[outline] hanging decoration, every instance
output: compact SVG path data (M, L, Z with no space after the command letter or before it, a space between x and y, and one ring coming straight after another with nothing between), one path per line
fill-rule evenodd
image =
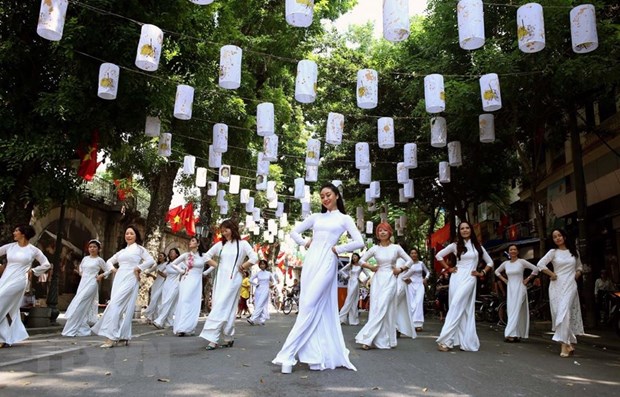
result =
M305 184L304 178L295 178L294 183L294 198L297 199L303 199L304 197L304 182Z
M480 87L482 103L483 110L488 112L493 111L499 110L502 106L500 89L500 85L498 75L494 73L489 73L491 74L486 74L480 77Z
M326 143L333 145L340 145L342 141L342 138L344 126L344 115L339 113L329 112L326 129Z
M260 213L261 215L261 210L258 208L254 208L252 212L253 216L254 223L255 222L259 222L261 218Z
M417 144L413 143L408 143L404 145L404 164L407 169L414 169L418 167L417 154Z
M158 154L161 156L165 157L169 157L171 154L172 134L170 133L162 133L160 136L158 147Z
M239 194L240 188L240 177L239 175L231 174L230 177L229 193L232 194Z
M229 206L228 201L224 201L219 207L219 215L224 215L224 216L228 214Z
M250 190L248 189L241 189L240 194L240 203L243 204L247 204L248 201L250 197Z
M393 148L395 146L394 133L394 122L392 118L388 117L383 117L378 120L378 146L383 149Z
M446 146L447 142L447 126L445 118L441 117L435 117L431 119L431 146L437 148L441 148Z
M534 3L529 3L519 7L517 10L517 28L518 46L521 51L525 53L534 53L542 50L545 46L545 36L544 23L543 8L540 4Z
M198 5L208 5L212 3L213 3L214 0L190 0L190 2L191 2Z
M483 143L491 143L495 141L495 135L494 114L481 114L479 116L479 120L480 142Z
M317 139L312 138L307 140L307 146L305 164L312 166L318 166L320 158L321 142Z
M185 157L184 155L183 170L183 174L188 175L193 175L195 171L195 156L190 155L186 155ZM206 169L203 168L205 173L205 182L206 180ZM203 183L202 187L206 186Z
M263 191L267 190L267 184L268 180L267 175L259 174L257 174L256 179L256 185L255 183L256 190Z
M373 202L373 200L371 192L371 187L365 189L365 201L368 205L369 204Z
M269 161L265 159L265 156L263 152L259 152L258 154L257 163L257 168L256 173L259 175L265 175L265 176L269 175L269 169L270 163Z
M415 197L414 193L414 181L413 179L409 179L407 183L403 185L404 193L404 197L408 199L412 199Z
M358 169L365 169L370 167L369 158L369 147L368 143L364 142L357 142L355 148L356 148L355 155L355 167Z
M367 221L366 224L365 233L370 235L373 234L374 229L372 221Z
M448 143L448 149L449 165L453 167L458 167L462 165L461 145L460 141L453 141Z
M409 170L405 167L405 163L403 162L398 162L396 167L397 171L397 182L401 184L404 184L408 182L409 178Z
M213 181L209 181L207 184L207 195L212 197L216 196L218 188L217 182Z
M118 66L114 64L110 63L102 63L99 70L98 87L98 97L108 100L112 100L116 99L117 95L118 85L120 70Z
M226 45L221 47L220 54L219 83L220 87L227 89L236 89L240 87L241 77L242 48L232 45Z
M278 158L278 144L279 139L277 135L273 134L274 135L265 136L263 139L263 159L271 162L272 161L277 162Z
M450 167L448 162L444 161L443 161L439 163L439 182L443 184L444 183L450 183Z
M459 0L457 7L458 30L459 36L459 44L462 49L467 50L474 50L482 47L485 42L484 17L483 4L482 0Z
M277 202L277 205L275 213L275 217L280 218L284 215L284 203L282 202ZM283 225L281 224L281 226L285 226Z
M295 90L295 99L301 103L311 103L315 101L316 97L318 70L317 64L313 61L309 60L302 60L298 62Z
M370 185L372 178L372 167L368 166L370 167L359 169L359 183L363 185Z
M213 150L217 153L226 153L228 148L228 125L220 123L216 123L213 127L212 133L213 145Z
M218 179L218 183L229 183L230 179L231 171L230 165L221 165L219 169Z
M192 110L194 94L194 88L190 86L186 85L178 85L176 93L174 109L174 117L181 120L187 120L191 119L192 115Z
M378 181L372 181L370 185L370 196L372 199L376 199L380 198L380 193L381 191L380 186L380 182Z
M403 188L399 188L399 202L402 203L406 203L410 200L409 199L405 197L404 192L405 189Z
M203 167L198 167L196 170L196 176L195 185L198 187L205 187L207 183L207 169Z
M385 39L391 42L399 42L405 40L409 37L410 33L409 8L409 4L408 0L383 0L383 35Z
M318 180L318 166L316 166L306 165L306 170L305 181L310 182L317 182Z
M249 197L245 208L247 213L253 213L254 207L254 199L253 197Z
M311 25L313 17L314 0L285 0L285 17L288 24L295 27L301 27L305 28Z
M160 133L161 125L160 119L157 117L147 116L146 118L145 129L145 135L151 137L159 137Z
M583 54L591 52L598 48L598 40L595 7L591 4L584 4L574 7L570 12L570 16L571 36L572 48L575 53Z
M57 41L61 40L63 34L64 26L68 4L68 0L42 0L41 3L38 22L36 31L39 36L50 41Z
M445 97L444 80L442 74L429 74L424 79L424 85L425 105L427 113L439 113L445 111Z
M138 45L136 57L135 61L135 65L139 68L146 71L154 71L158 69L159 62L163 43L163 31L155 25L147 24L142 25L140 39Z
M302 217L304 218L310 215L311 213L311 207L309 202L303 202L301 203L302 209Z
M218 190L217 195L216 201L217 205L221 206L225 201L226 190Z
M358 107L365 109L372 109L376 107L378 103L378 72L372 69L362 69L357 72L357 87L356 94Z
M209 153L208 164L209 168L217 168L219 169L222 164L221 162L222 160L222 153L219 153L214 150L213 145L209 145Z
M275 133L275 124L274 107L273 103L266 102L264 103L260 103L257 107L257 134L260 136L267 136L271 135Z

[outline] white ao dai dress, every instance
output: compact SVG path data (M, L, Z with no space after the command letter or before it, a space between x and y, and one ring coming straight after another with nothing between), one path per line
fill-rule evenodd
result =
M423 327L424 321L424 298L426 290L424 283L430 276L430 272L423 262L418 261L413 263L408 270L399 275L399 285L403 290L398 300L397 315L397 329L405 335L415 337L415 328ZM408 285L403 281L408 279L412 281Z
M132 329L131 325L139 289L139 282L136 277L134 271L137 268L143 271L151 267L155 262L146 249L138 244L134 243L114 254L107 262L107 265L112 266L117 263L119 266L115 274L111 292L111 298L102 316L92 328L93 333L106 337L111 340L130 340L132 335Z
M371 281L370 294L370 305L368 321L355 337L356 343L369 346L374 346L380 349L388 349L397 346L396 323L396 302L397 278L392 272L397 266L397 258L405 261L403 267L409 267L413 261L401 247L393 243L387 246L374 245L360 259L360 264L364 264L373 256L377 262L378 268Z
M6 255L7 259L7 264L0 280L0 343L5 343L10 345L19 342L28 338L28 334L21 320L20 313L20 307L25 290L28 284L28 273L31 269L32 264L34 260L38 261L40 265L32 269L33 275L38 276L44 274L51 266L44 254L37 248L29 244L23 247L16 243L11 243L0 247L0 256Z
M576 271L582 271L582 264L579 258L573 257L569 250L552 249L538 262L537 266L540 270L547 269L547 264L553 263L553 271L557 276L557 280L549 282L549 297L552 320L553 340L567 344L572 344L577 343L576 335L582 335L584 331L576 280L575 279Z
M507 302L506 302L508 322L506 326L504 334L506 338L510 337L525 338L529 338L529 309L527 293L527 288L523 283L524 269L530 269L534 275L538 274L538 268L531 263L523 259L517 258L514 262L510 260L504 262L496 269L495 273L498 277L504 270L508 278L507 288Z
M351 262L341 269L339 273L348 278L347 289L347 297L339 313L340 321L342 324L359 325L359 297L360 293L359 288L359 278L362 272L362 271L369 277L368 270L362 268L359 262L354 266Z
M97 320L99 297L98 293L99 285L96 278L101 270L106 278L112 271L113 267L105 262L102 258L98 257L87 256L83 258L79 266L79 271L81 275L81 279L76 293L65 313L66 322L62 332L62 336L87 336L91 335L91 331L90 327L95 324Z
M298 245L305 245L307 241L301 235L305 230L313 229L312 241L305 257L301 277L301 288L298 313L296 321L280 351L272 362L279 365L292 366L297 363L296 356L301 361L309 364L311 370L333 369L342 366L356 371L349 359L349 352L345 345L338 314L337 285L338 257L332 250L334 246L338 254L362 248L364 244L362 237L352 218L336 210L312 214L294 228L290 235ZM353 241L337 246L340 236L347 231Z
M181 255L170 264L181 274L179 286L178 298L174 316L173 332L176 334L194 334L198 321L200 313L202 296L202 278L212 272L213 268L204 269L209 258L206 253L200 254L196 252L188 252ZM183 262L184 266L180 266Z
M161 304L162 290L163 285L165 280L159 273L165 271L168 262L164 262L155 265L150 271L155 273L156 277L151 287L150 294L150 300L149 304L143 313L144 316L147 320L152 321L158 316L159 308Z
M249 281L255 286L254 299L254 311L249 320L255 323L255 324L264 325L265 321L269 319L269 308L270 286L271 282L275 284L276 281L272 273L265 270L261 270Z
M257 263L258 257L249 243L244 240L233 240L225 243L221 241L211 247L206 254L207 260L212 259L218 262L215 272L215 276L212 299L212 308L206 320L200 336L213 344L228 343L234 340L235 330L234 326L243 275L240 271L240 266L247 260L253 264Z
M159 309L157 318L155 318L153 322L155 326L162 328L173 325L174 321L174 315L178 299L179 293L180 274L177 269L168 263L165 270L166 276L162 289L161 304Z
M449 286L449 309L437 343L442 344L450 348L459 345L461 350L468 351L479 351L479 339L476 332L475 309L476 277L470 273L476 270L480 260L488 266L493 267L493 261L482 246L483 258L479 258L478 252L474 247L470 239L464 243L467 251L462 253L456 264L457 271L451 274ZM449 254L457 255L457 243L452 243L436 254L436 258L439 262Z

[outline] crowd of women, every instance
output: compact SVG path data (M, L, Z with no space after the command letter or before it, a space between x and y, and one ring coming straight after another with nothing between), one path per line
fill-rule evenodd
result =
M249 283L255 285L255 312L247 320L250 325L264 324L269 318L269 295L275 281L265 260L260 261L249 243L241 238L238 226L229 219L220 224L221 241L207 250L199 238L190 238L188 252L181 254L175 248L155 261L141 244L139 231L131 225L125 230L125 246L105 262L99 255L101 243L95 239L88 243L88 254L79 266L81 280L77 293L66 312L67 321L62 334L66 336L85 336L93 333L107 338L101 347L110 348L119 343L128 344L132 336L132 320L142 272L154 277L150 303L143 314L157 329L171 326L177 336L193 335L197 326L201 306L203 277L209 274L213 277L212 307L199 336L207 341L206 350L234 346L235 320L247 307ZM392 243L392 228L385 222L376 227L376 243L361 255L353 252L350 263L339 272L348 279L348 295L339 313L337 299L337 278L339 255L364 248L364 241L353 220L346 214L339 190L333 184L325 184L320 191L322 211L311 215L293 229L291 238L307 249L300 281L299 311L291 331L273 361L285 373L290 373L298 360L308 364L311 371L344 367L355 370L344 341L341 324L358 325L359 275L372 271L368 320L354 338L363 350L395 348L400 334L414 339L424 326L424 297L430 272L421 260L417 248L407 252L399 245ZM540 270L550 277L549 293L554 341L561 343L561 357L573 355L576 338L583 330L576 282L582 271L579 255L573 243L562 230L553 230L552 239L555 246L535 265L519 258L517 246L509 246L510 258L496 269L495 275L507 284L508 323L505 330L505 341L514 342L528 337L529 327L526 286ZM458 224L457 239L436 254L436 259L450 276L448 292L449 309L436 343L439 351L448 351L457 346L463 351L477 351L480 347L475 321L476 282L494 269L493 262L478 240L471 225L465 221ZM0 247L0 256L6 255L8 263L0 280L0 344L11 345L28 337L19 315L19 303L26 287L27 273L42 274L51 266L40 250L28 243L35 233L31 226L18 226L13 233L15 242ZM101 316L97 317L97 282L115 272L110 301ZM249 280L249 270L258 262L260 270ZM343 233L349 234L350 241L338 244ZM302 236L306 230L312 230L312 237ZM40 266L31 268L35 259ZM524 279L527 268L532 273Z

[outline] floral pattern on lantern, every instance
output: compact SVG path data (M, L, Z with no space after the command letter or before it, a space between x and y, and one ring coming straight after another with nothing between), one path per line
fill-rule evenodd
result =
M215 151L213 147L213 145L209 145L209 153L208 164L209 168L220 168L222 159L222 154Z
M226 45L220 48L219 84L222 88L229 89L236 89L240 87L241 77L242 48L232 45Z
M337 113L329 112L326 129L326 143L333 145L340 145L342 141L342 138L344 126L344 115Z
M443 184L444 183L450 183L450 167L448 162L444 161L443 161L439 163L439 182Z
M310 138L312 139L308 139L307 144L306 157L305 164L312 166L318 166L319 164L320 158L321 142L317 139Z
M394 137L394 123L392 118L387 117L383 117L378 120L378 146L383 149L393 148L395 146Z
M228 146L228 127L226 124L218 123L213 126L212 134L213 142L213 150L218 153L223 153L227 152Z
M404 145L404 164L407 169L413 169L418 167L417 154L417 144L413 143L408 143Z
M407 39L410 33L409 12L409 5L408 0L383 0L383 35L385 39L391 42L399 42Z
M37 34L41 37L51 41L57 41L61 40L63 34L64 26L68 4L68 0L42 0L37 27Z
M114 64L110 63L102 63L99 70L98 87L98 95L101 99L112 100L116 99L117 95L118 85L120 70L118 66Z
M172 135L171 133L162 133L160 136L158 147L158 153L159 155L164 157L168 157L171 155Z
M265 136L263 139L263 148L264 160L277 162L278 158L278 147L279 139L277 135L273 134L274 135Z
M461 145L460 141L453 141L448 143L448 149L449 165L454 167L458 167L462 165Z
M295 27L307 27L311 25L313 18L314 0L285 0L285 17L288 24Z
M202 167L198 167L196 170L196 176L195 185L198 187L205 187L207 183L207 169Z
M501 109L502 105L501 97L500 86L498 75L494 73L489 73L491 74L486 74L480 77L480 88L482 103L483 110L488 112L491 111L495 111Z
M485 42L484 17L483 5L482 0L460 0L457 5L458 32L459 34L459 44L462 49L469 50L477 49L483 46Z
M447 126L445 118L441 117L435 117L431 119L431 146L437 148L441 148L446 146L447 142Z
M307 60L302 60L298 62L295 90L295 99L301 103L311 103L315 101L317 92L318 70L317 64L313 61Z
M356 94L358 107L365 109L372 109L376 107L378 103L378 73L372 69L362 69L357 72L357 87Z
M195 156L189 155L184 156L183 170L183 174L188 175L193 175L195 171ZM206 180L206 168L205 170L205 182ZM206 186L203 183L202 187Z
M147 71L153 71L157 70L161 53L163 41L163 31L155 25L148 24L144 24L141 29L141 33L136 55L135 64L138 68Z
M146 117L145 128L145 135L151 137L159 137L161 128L161 122L159 118L157 117L148 116Z
M370 167L369 158L369 147L368 143L364 142L358 142L355 147L356 151L355 152L355 167L358 169L364 169Z
M445 92L443 75L437 74L429 74L424 79L424 85L425 105L427 113L439 113L445 111Z
M491 143L495 141L495 135L494 114L479 114L479 119L480 143Z
M192 115L192 110L194 94L194 88L190 86L186 85L178 85L175 98L174 113L174 117L181 120L187 120L191 119Z
M570 11L570 17L572 50L576 53L582 54L591 52L597 49L599 45L597 31L595 7L591 4L583 4L575 7Z
M518 46L521 51L525 53L534 53L542 50L545 46L545 35L543 9L541 5L536 3L528 3L518 8L517 13L517 28Z

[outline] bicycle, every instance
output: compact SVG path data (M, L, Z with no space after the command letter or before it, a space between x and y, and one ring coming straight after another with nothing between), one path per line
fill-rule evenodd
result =
M291 313L293 308L293 306L297 306L297 312L299 307L298 297L294 296L287 296L284 301L282 305L282 310L285 315L287 315Z
M490 294L486 295L480 295L478 299L475 302L475 317L476 321L485 321L491 323L495 323L501 326L505 326L507 323L507 317L506 302L502 300L495 294Z

